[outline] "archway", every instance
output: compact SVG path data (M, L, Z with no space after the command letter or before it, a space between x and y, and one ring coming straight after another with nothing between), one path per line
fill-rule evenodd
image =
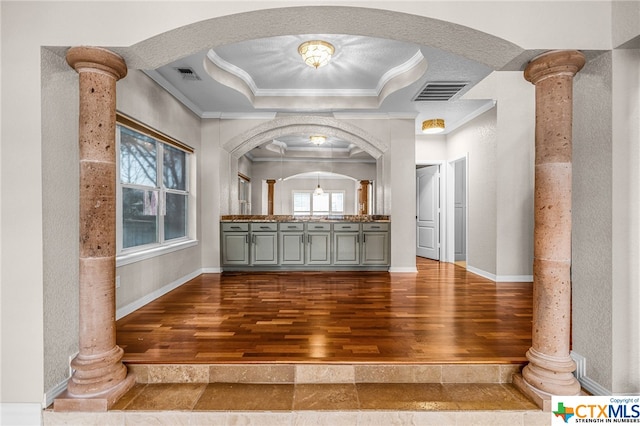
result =
M384 155L388 150L388 144L365 130L347 122L324 116L289 116L275 119L261 124L236 136L222 145L225 153L229 158L229 183L234 182L238 173L238 159L252 149L264 143L290 134L303 133L318 133L328 136L334 136L357 146L374 158L376 162L376 175L374 180L384 182L386 177L383 165L384 161ZM385 186L380 184L376 189L376 202L375 211L382 214L384 206ZM235 214L237 206L230 201L237 198L237 187L233 185L227 185L230 189L228 210L229 214Z
M337 10L342 8L317 8L319 13L327 19L318 19L316 14L313 23L306 23L308 8L288 8L279 10L261 11L212 19L174 30L124 49L117 49L125 58L131 68L150 68L197 50L207 43L207 47L211 47L211 38L218 40L214 44L222 44L238 40L281 34L292 31L308 32L315 29L327 32L361 32L372 36L385 37L428 44L489 64L496 69L503 67L523 51L504 40L461 26L427 18L398 13L356 8L348 8L358 13L358 19L355 24L348 14ZM384 144L374 143L376 139L368 135L364 137L341 127L323 124L303 123L302 127L320 128L358 141L358 145L377 153L376 159L382 158ZM230 145L229 155L234 156L270 137L271 132L284 131L285 125L259 132L237 145ZM274 26L267 24L277 17L282 22L292 22L291 26ZM253 28L240 37L234 32L234 28ZM287 133L300 124L291 123ZM331 22L327 27L316 22ZM488 48L493 55L483 56ZM440 38L432 39L434 33L439 34ZM396 34L415 34L412 37ZM261 25L252 25L258 19ZM185 42L185 37L193 37ZM478 43L483 43L480 50Z

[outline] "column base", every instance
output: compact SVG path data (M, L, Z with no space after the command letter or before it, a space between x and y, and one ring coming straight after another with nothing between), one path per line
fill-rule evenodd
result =
M70 395L67 391L63 392L59 397L54 400L53 410L57 412L101 412L106 411L110 408L127 392L132 388L136 381L134 373L128 372L124 380L119 383L114 387L102 393L88 397L79 397Z
M521 392L537 405L541 409L546 412L551 412L551 399L552 395L534 388L526 382L522 375L517 373L512 376L512 384Z

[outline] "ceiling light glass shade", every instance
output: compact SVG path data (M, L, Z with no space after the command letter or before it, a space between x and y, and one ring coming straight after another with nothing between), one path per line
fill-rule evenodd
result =
M422 126L422 132L426 134L433 134L442 132L445 128L445 123L444 119L431 119L423 121Z
M320 135L312 135L314 136L310 136L310 141L314 144L319 146L320 145L326 142L326 136Z
M298 47L298 51L304 62L308 65L317 69L318 68L327 65L332 56L335 51L334 46L327 42L320 40L312 40L303 43Z
M319 196L324 194L324 192L322 188L321 188L319 184L318 185L314 191L313 193L315 196Z

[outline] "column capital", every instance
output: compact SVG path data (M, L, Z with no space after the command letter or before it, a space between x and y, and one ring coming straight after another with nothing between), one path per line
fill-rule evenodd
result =
M118 80L125 77L127 73L127 67L123 58L115 53L103 48L97 47L80 46L76 47L72 47L67 51L66 58L68 64L78 72L86 71L103 72L111 75L114 79Z
M573 77L577 72L581 70L585 63L585 56L580 51L574 50L558 50L544 53L531 60L524 71L524 78L535 85L540 81L548 77L556 75L569 75Z
M274 179L267 179L266 182L268 184L275 184L276 182L276 180Z

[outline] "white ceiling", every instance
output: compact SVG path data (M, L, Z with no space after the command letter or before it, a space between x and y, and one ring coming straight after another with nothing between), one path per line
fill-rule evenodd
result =
M284 113L329 113L337 117L385 116L416 119L416 134L420 134L422 121L431 118L444 118L448 133L493 106L493 100L465 100L460 97L492 71L488 66L439 49L391 40L353 35L305 34L273 37L230 44L188 56L154 70L147 71L148 75L199 116L205 118L232 118L271 117ZM358 158L363 156L343 141L333 139L317 148L309 142L309 135L291 135L278 141L277 149L265 149L266 144L251 151L254 160L281 155L312 159L329 150L344 157ZM321 39L335 45L335 54L327 66L315 69L303 63L296 49L303 41ZM413 101L426 84L435 82L461 82L468 83L461 92L448 101ZM178 68L192 69L199 79L185 78Z

